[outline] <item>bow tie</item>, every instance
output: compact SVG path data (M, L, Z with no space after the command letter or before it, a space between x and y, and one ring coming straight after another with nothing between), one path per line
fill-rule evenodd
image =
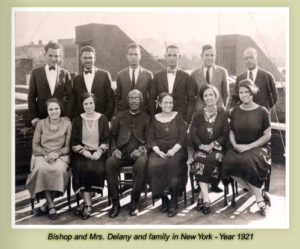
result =
M92 74L92 70L84 70L85 75L86 74L90 74L88 73Z
M167 72L168 74L172 74L175 75L176 74L176 70L169 70L168 68Z
M54 70L56 70L56 67L54 66L49 66L49 71Z

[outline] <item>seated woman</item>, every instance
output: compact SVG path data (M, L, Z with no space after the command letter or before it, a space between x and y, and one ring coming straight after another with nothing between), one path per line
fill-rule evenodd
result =
M194 173L197 181L199 182L201 190L196 208L198 210L202 210L205 215L211 212L211 203L208 192L208 184L217 184L219 179L219 169L223 158L224 146L228 137L228 116L223 108L216 105L219 95L218 89L211 85L205 85L200 89L199 94L200 99L204 102L205 105L203 109L196 113L193 119L191 130L191 137L195 152L194 155L194 162L192 165L192 170Z
M168 212L168 216L172 217L176 215L177 203L177 195L184 190L187 180L187 168L186 164L188 157L186 146L187 136L185 123L180 113L172 111L173 107L173 98L171 94L167 93L161 93L158 97L158 103L162 110L162 112L157 114L154 116L150 126L147 140L149 148L152 149L148 162L148 175L149 181L152 191L153 197L161 197L162 201L162 212ZM171 200L168 199L168 193L171 193Z
M255 195L256 199L261 215L265 216L267 211L267 206L270 205L270 200L266 193L260 190L264 181L267 177L270 164L270 148L268 143L271 137L271 129L268 111L263 107L253 102L253 96L257 93L258 89L251 80L246 79L240 82L238 88L239 97L242 103L242 104L234 109L233 110L230 116L230 130L229 137L232 147L225 155L222 167L222 175L225 179L231 177L246 188Z
M53 198L64 193L69 180L69 175L67 171L69 166L69 151L71 132L71 123L68 118L61 117L61 103L55 98L51 98L46 103L47 107L48 117L38 122L34 133L32 150L33 154L31 164L31 172L27 179L26 186L30 193L32 199L37 195L46 198L46 202L39 208L37 214L39 215L48 213L49 217L54 220L58 217Z
M81 101L84 111L81 115L73 119L72 126L71 146L73 151L71 161L71 165L73 172L73 188L75 193L81 192L84 201L77 209L77 214L82 215L82 219L86 219L90 217L91 213L91 192L94 191L99 192L104 188L105 166L105 162L107 157L107 153L109 140L109 130L107 118L102 114L95 112L95 106L96 100L94 94L86 92L81 97Z

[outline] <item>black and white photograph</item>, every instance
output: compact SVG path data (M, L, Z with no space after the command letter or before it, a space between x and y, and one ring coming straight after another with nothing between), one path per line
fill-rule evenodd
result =
M12 148L12 187L11 212L12 228L34 229L41 228L158 228L209 228L276 229L289 228L289 105L289 8L85 8L19 8L12 8L12 97L11 126Z

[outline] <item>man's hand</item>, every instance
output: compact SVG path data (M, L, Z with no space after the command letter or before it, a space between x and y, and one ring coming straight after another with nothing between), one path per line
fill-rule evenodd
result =
M97 160L101 157L102 153L99 149L98 151L94 152L91 157L91 160Z
M92 155L90 151L86 151L86 150L81 153L84 157L85 157L89 159L91 159Z
M119 149L115 149L112 154L118 159L121 159L122 155L122 153Z
M160 150L158 146L154 146L156 147L153 147L153 151L160 157L162 158L166 158L167 156L168 155L161 151Z

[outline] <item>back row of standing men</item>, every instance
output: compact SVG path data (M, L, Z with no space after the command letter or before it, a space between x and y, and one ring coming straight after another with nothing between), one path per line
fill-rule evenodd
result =
M84 71L73 78L73 82L69 73L58 65L61 59L60 44L50 41L45 47L46 65L34 69L31 75L28 96L28 106L32 124L35 126L39 119L47 117L46 101L53 96L63 103L65 117L74 118L83 112L80 96L85 92L93 93L97 100L95 110L106 115L108 119L112 119L115 109L115 101L117 111L128 109L127 94L133 89L138 89L143 95L144 100L142 109L151 116L158 112L157 97L160 93L165 92L171 93L174 98L174 110L182 114L186 122L190 124L195 111L200 110L203 104L198 95L200 88L206 84L214 85L219 90L220 96L217 105L227 108L229 96L228 74L225 68L215 65L215 49L210 45L203 45L201 56L204 65L197 69L190 75L177 66L180 59L180 51L178 46L173 45L167 46L165 56L167 67L154 75L148 70L140 66L141 52L140 45L133 43L128 45L126 55L129 66L118 73L117 80L116 99L111 86L111 78L109 72L95 67L96 53L94 48L90 46L83 47L80 51L80 60ZM244 60L247 71L239 75L236 80L236 88L241 80L248 78L252 80L259 89L258 93L254 98L254 102L270 110L275 104L277 100L277 92L273 76L268 72L258 67L257 62L257 51L253 48L247 48L244 52ZM238 96L235 91L232 97L233 106L239 102Z

